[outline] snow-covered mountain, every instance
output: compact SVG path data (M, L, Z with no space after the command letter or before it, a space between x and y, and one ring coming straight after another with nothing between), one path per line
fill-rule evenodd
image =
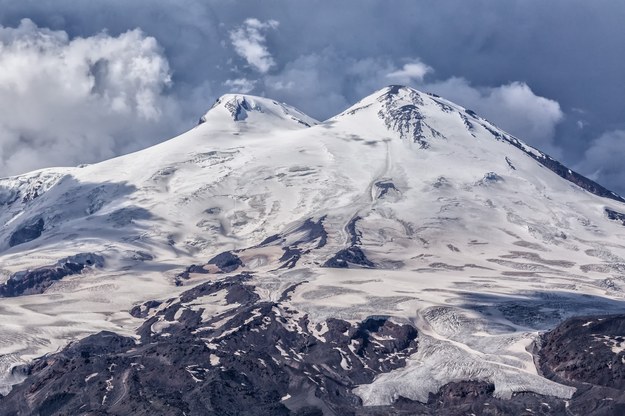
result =
M352 406L398 408L403 400L425 403L452 383L472 382L494 387L492 400L518 399L518 393L550 396L522 406L561 406L574 395L577 385L543 375L535 363L538 336L573 316L623 313L625 281L625 206L624 199L574 172L472 112L435 95L393 85L371 95L330 120L319 122L289 106L264 98L241 95L223 95L192 130L157 146L93 165L48 169L0 180L0 355L0 387L5 394L29 372L37 380L41 366L23 366L37 357L62 349L70 342L104 330L116 333L115 337L140 336L137 346L179 341L182 329L191 327L209 358L183 367L191 382L203 385L207 374L230 367L241 373L241 356L256 349L255 363L273 359L277 368L299 368L307 376L271 387L281 396L263 401L276 406L268 415L313 406L330 415ZM94 371L81 378L83 384L101 377L106 386L91 408L121 409L132 396L125 381L137 365L122 373ZM625 364L625 339L602 334L598 344L612 349L616 367ZM249 337L231 341L258 322L258 332L268 331L277 319L280 323L269 346ZM301 349L302 337L313 340L331 362L310 358ZM340 400L325 398L331 377L341 381ZM0 402L11 407L26 381ZM31 389L29 402L42 404L42 395Z

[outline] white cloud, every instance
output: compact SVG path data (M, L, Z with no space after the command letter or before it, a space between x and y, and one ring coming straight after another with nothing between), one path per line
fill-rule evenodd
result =
M24 19L17 28L0 27L0 175L14 174L37 168L54 165L74 165L80 163L97 161L153 144L163 139L162 134L177 128L178 106L162 94L171 83L169 66L155 39L144 35L140 30L132 30L115 37L102 33L92 37L70 39L64 31L54 31L37 27L32 21Z
M463 78L453 77L443 81L421 86L421 88L434 92L448 99L473 110L492 121L505 130L525 141L557 157L560 151L554 144L554 139L556 126L563 120L564 115L557 101L536 95L527 84L520 82L515 82L497 87L475 87Z
M412 62L404 64L402 68L387 74L387 77L391 79L396 82L403 84L409 84L415 81L422 81L425 75L433 71L431 67L417 60L417 61Z
M265 32L270 29L274 29L278 27L278 22L274 20L270 20L263 22L253 18L250 18L245 20L243 25L236 29L230 32L230 39L235 49L236 53L247 61L247 63L261 73L266 73L275 65L275 61L265 45L266 39Z
M240 93L244 94L248 93L253 90L256 84L256 81L245 78L239 78L235 79L229 79L225 81L223 85L229 88L231 92L236 93Z
M575 168L583 174L585 174L590 178L603 184L610 189L623 193L625 189L625 166L623 163L623 155L625 155L625 130L613 130L603 134L592 142L586 151L582 160Z

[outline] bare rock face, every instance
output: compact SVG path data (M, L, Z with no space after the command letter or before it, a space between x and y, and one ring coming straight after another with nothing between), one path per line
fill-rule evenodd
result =
M625 316L611 316L595 318L579 318L568 320L553 331L545 335L543 347L541 353L545 359L544 365L557 376L570 381L589 383L595 385L625 390Z
M23 225L12 233L9 240L9 246L11 247L32 241L40 237L43 232L45 223L43 219L41 218L31 223L28 223Z
M233 271L243 265L242 261L234 254L228 251L221 253L209 260L207 264L213 264L217 266L222 273L228 273Z
M605 212L608 219L621 222L625 227L625 214L612 210L608 208L605 208Z
M575 386L578 390L571 403L571 409L575 414L606 415L618 415L625 414L625 315L613 315L611 316L587 317L572 318L566 321L553 330L545 334L542 339L542 347L539 353L541 370L549 378L555 381Z
M0 284L0 298L5 297L13 297L25 295L39 294L43 293L55 282L67 276L81 273L85 268L96 267L100 267L104 264L104 260L102 256L92 253L81 253L60 260L54 265L42 267L32 270L21 271L13 274L9 278L5 283Z
M368 259L360 247L356 246L353 246L346 249L342 249L324 263L322 267L339 268L348 268L352 266L371 268L375 267L374 263Z

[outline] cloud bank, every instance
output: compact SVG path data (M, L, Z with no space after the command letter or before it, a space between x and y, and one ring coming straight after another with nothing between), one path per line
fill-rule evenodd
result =
M466 79L453 77L447 80L430 84L424 85L427 90L434 92L450 100L470 108L487 118L508 132L521 138L528 143L538 147L554 156L560 156L560 151L554 142L556 127L564 119L564 114L558 102L535 94L528 85L522 82L514 82L496 87L473 87Z
M238 55L245 59L250 66L257 71L264 74L275 65L275 63L265 44L266 40L265 36L265 32L270 29L274 29L278 27L278 22L274 20L270 20L266 22L262 22L257 19L249 18L245 20L243 25L230 32L230 39L235 50Z
M319 120L327 118L375 90L391 83L401 83L436 92L480 113L512 133L561 159L564 163L589 169L600 163L582 163L593 156L605 133L625 130L625 49L621 48L625 33L625 3L606 0L591 2L580 0L513 0L506 2L476 0L469 9L462 0L416 2L412 0L371 1L364 7L360 0L291 2L278 0L258 1L187 0L183 1L117 0L78 2L70 0L0 0L0 25L5 33L17 30L22 19L30 18L37 31L66 36L53 47L62 51L79 38L94 45L104 38L125 52L100 51L101 58L112 63L118 53L128 61L144 44L142 54L153 57L157 72L136 78L124 73L121 80L102 81L101 68L93 62L92 75L76 75L75 83L88 85L90 77L99 80L95 89L74 96L63 87L61 71L48 70L41 100L55 101L56 107L48 111L61 121L75 123L76 128L30 128L22 115L19 122L0 118L1 175L43 166L89 162L157 142L194 125L197 120L220 94L235 91L268 96L295 105ZM14 100L23 99L33 114L33 126L41 125L36 88L26 87L21 96L15 91L0 94L0 107L21 106ZM611 174L600 173L599 180L610 188L625 194L625 167ZM11 162L23 147L31 152L20 163ZM3 37L2 48L11 51L13 41ZM38 151L39 143L60 143ZM84 52L84 59L99 59ZM50 60L53 52L40 54ZM28 56L36 56L34 46Z
M586 172L591 179L604 183L618 184L622 184L625 179L623 163L625 155L625 130L613 130L605 133L592 142L590 146L586 151L581 163L576 167L579 171Z
M38 27L26 18L15 28L0 28L0 97L2 108L0 112L0 173L7 175L51 165L71 165L99 160L144 147L158 141L167 130L166 126L177 114L176 104L163 95L171 83L170 68L155 39L144 35L140 30L132 30L115 37L102 33L93 37L69 39L67 33Z
M387 78L392 81L397 83L404 84L408 84L417 81L422 81L426 74L430 73L433 69L427 65L418 60L416 61L404 64L402 68L387 74Z

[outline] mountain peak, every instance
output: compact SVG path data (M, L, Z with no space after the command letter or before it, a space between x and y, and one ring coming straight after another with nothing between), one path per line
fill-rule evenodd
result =
M423 93L413 88L402 85L390 85L372 93L359 101L338 115L337 117L354 114L355 113L362 109L367 108L377 103L392 102L415 105L422 104L421 96Z
M401 98L408 96L412 96L413 97L422 94L422 92L414 88L403 85L397 84L392 84L380 90L374 94L378 94L386 96L392 96L396 97Z
M224 94L218 99L207 113L200 118L200 124L207 122L211 117L228 118L235 122L245 122L266 120L272 123L285 121L299 127L310 127L319 123L318 121L308 116L299 110L291 106L267 98L250 95L240 94Z
M362 126L367 126L366 131L371 129L370 120L379 120L387 132L397 134L404 142L413 144L422 149L429 149L442 154L456 154L459 160L466 161L469 154L485 153L494 154L501 151L508 152L509 148L500 148L498 144L502 144L513 146L540 164L566 180L593 194L625 203L622 197L591 180L573 171L548 155L509 134L474 112L434 94L422 92L413 88L401 85L390 85L371 94L333 118L332 122L345 123L346 129L357 130Z
M380 119L387 130L397 132L401 138L415 143L422 148L429 148L433 141L444 138L443 134L433 126L439 122L430 123L432 118L437 118L440 113L463 113L464 109L435 95L421 92L413 88L401 85L390 85L371 94L337 116L333 120L349 120L353 116L365 119Z
M151 409L158 392L183 388L196 394L183 396L180 406L194 406L211 385L245 372L245 388L224 388L224 409L232 410L232 402L255 396L268 405L263 415L318 392L314 403L341 410L359 398L364 405L391 407L401 394L401 410L419 401L418 414L443 385L442 399L468 387L493 390L498 404L522 391L521 412L532 399L539 410L546 399L554 409L564 409L575 389L542 377L534 365L559 349L554 337L546 338L549 355L530 355L536 337L568 316L585 315L570 336L600 334L591 346L617 366L621 361L608 344L593 314L622 313L625 289L624 200L462 107L434 95L394 84L374 93L350 109L319 126L298 110L270 99L239 94L223 95L205 115L201 126L151 148L82 168L54 168L0 180L0 306L12 320L0 323L4 343L0 363L0 394L27 378L1 401L4 414L54 411L71 414L109 408L118 413L132 413L131 408ZM176 362L171 384L153 384L153 376L164 369L154 350ZM603 360L583 366L605 380L614 373ZM44 355L76 338L98 332L54 356ZM126 390L125 376L142 369L135 388ZM127 359L138 348L147 359L136 362ZM207 412L225 413L211 399ZM54 326L54 322L66 322L76 331ZM31 365L28 360L40 354L45 357Z

